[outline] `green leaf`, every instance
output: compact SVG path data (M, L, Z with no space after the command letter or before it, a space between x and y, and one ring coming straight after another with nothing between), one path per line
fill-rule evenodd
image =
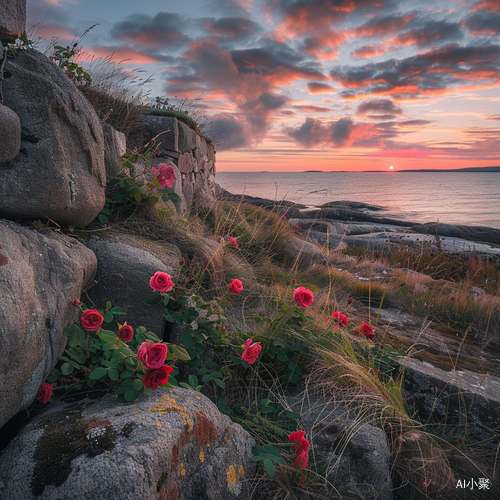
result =
M99 214L98 217L99 222L102 224L106 224L108 221L109 220L107 216L102 214Z
M149 201L151 205L155 205L159 200L159 197L154 195L152 196L150 196Z
M102 350L103 348L103 351L117 350L120 347L115 343L111 343L111 342L103 345Z
M108 310L115 315L125 315L127 314L125 310L123 308L116 306Z
M155 304L161 301L161 296L160 292L156 291L154 292L152 292L146 299L146 303L151 304Z
M100 339L106 342L115 342L115 344L118 340L118 336L113 332L109 330L102 330L98 335Z
M61 370L62 374L66 376L70 374L74 371L74 367L70 364L66 362L61 366Z
M143 382L139 379L135 379L132 384L132 389L139 391L144 387L144 386Z
M161 342L161 339L154 333L150 331L146 331L145 333L144 331L144 335L147 339L151 340L156 343Z
M198 380L196 376L194 375L189 375L188 380L189 384L193 387L196 387L198 384Z
M178 359L182 361L189 361L192 359L191 358L187 351L183 348L174 344L169 344L168 346L171 351L173 352L177 359Z
M143 334L147 331L146 327L142 326L138 326L140 327L136 328L136 333L139 334Z
M264 461L264 466L265 470L269 477L273 477L275 473L275 468L273 463L269 458L265 458Z
M141 195L139 191L135 191L137 192L134 192L133 196L136 201L136 202L140 203L141 201Z
M119 371L115 369L110 369L109 371L108 369L108 374L109 378L113 381L115 381L119 380Z
M130 402L134 401L138 398L139 394L139 393L137 390L133 389L128 389L124 394L124 398L125 400Z
M181 199L181 197L176 193L168 193L169 198L172 200L172 199L180 201Z
M223 389L225 389L225 383L221 380L217 378L213 378L214 383Z
M105 323L109 323L113 321L113 317L114 317L112 312L108 311L106 311L104 315L104 321Z
M99 367L98 367L91 372L89 376L90 380L98 380L105 376L107 374L107 370L105 368Z

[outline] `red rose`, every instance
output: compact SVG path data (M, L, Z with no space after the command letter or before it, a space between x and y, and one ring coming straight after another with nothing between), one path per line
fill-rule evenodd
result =
M52 392L54 384L50 384L46 382L42 383L37 392L35 399L39 401L44 404L48 403L52 394Z
M119 329L118 333L118 337L124 342L129 342L132 340L134 333L133 328L129 325L124 325Z
M243 291L243 287L242 282L238 279L233 279L233 281L228 285L229 287L230 292L233 293L239 294L240 293Z
M150 287L156 291L163 292L161 293L170 291L174 287L174 283L173 283L169 274L162 272L157 271L151 278L150 281Z
M252 339L247 339L244 352L243 351L242 358L243 360L252 365L257 360L258 356L262 349L261 342L252 343Z
M361 329L362 333L366 336L368 340L373 340L374 338L375 333L372 327L372 326L365 322L362 325Z
M87 310L83 312L80 318L82 328L86 329L88 331L95 331L102 325L104 318L97 310L93 309L91 310Z
M160 184L162 189L166 184L170 189L176 180L176 175L173 166L164 164L165 163L160 163L157 169L153 167L152 170L153 173Z
M72 305L78 306L80 304L80 300L76 298L75 298L72 303L74 304Z
M166 345L161 343L149 343L153 341L147 340L141 344L138 350L137 355L137 359L143 363L147 368L154 369L160 368L164 363L166 359L168 349Z
M305 431L298 431L289 435L288 434L289 441L298 443L294 447L295 454L296 456L294 464L297 467L304 469L307 467L308 459L308 452L310 444L308 440L305 437Z
M154 390L159 386L167 385L169 375L173 370L173 368L166 365L164 365L157 369L148 369L144 375L141 380L146 388L150 388Z
M344 314L337 311L333 313L332 318L337 321L335 325L333 326L338 327L341 325L348 326L349 320L349 318Z
M352 298L348 298L347 302L348 304L352 304L354 301L354 299Z
M312 291L306 288L301 286L301 287L296 288L293 294L293 299L297 304L300 308L306 308L310 306L313 302L314 298Z
M231 243L236 247L238 247L238 244L235 238L234 237L230 237Z

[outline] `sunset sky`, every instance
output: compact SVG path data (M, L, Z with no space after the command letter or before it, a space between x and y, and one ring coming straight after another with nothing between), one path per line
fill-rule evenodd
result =
M149 95L196 99L209 117L217 146L217 171L379 170L425 168L456 168L500 165L500 0L242 0L145 0L27 0L28 27L41 22L37 34L47 39L57 35L63 46L98 22L81 43L85 51L98 57L111 54L127 68L139 68L154 76Z

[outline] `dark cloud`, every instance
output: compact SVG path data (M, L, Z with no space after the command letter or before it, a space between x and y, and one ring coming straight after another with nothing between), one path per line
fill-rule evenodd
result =
M249 4L246 0L212 0L203 3L203 10L211 13L215 12L219 12L225 15L238 16L244 15L248 14L248 10Z
M316 94L331 93L335 90L333 86L324 83L314 82L308 82L306 86L310 94Z
M357 115L381 115L386 114L395 115L399 115L403 114L403 110L398 106L395 105L392 100L388 99L370 99L372 100L363 101L357 108Z
M309 105L297 105L293 106L294 108L307 113L324 113L332 111L331 108L326 107L322 106L312 105L313 104Z
M129 41L144 46L168 48L175 48L186 44L190 41L190 37L185 34L186 30L186 22L179 14L167 12L159 12L153 17L146 14L135 14L127 17L125 21L115 23L111 31L111 35L119 39Z
M463 32L461 26L455 23L451 23L443 20L444 21L427 21L418 23L419 25L414 28L404 32L391 39L391 43L401 46L412 45L424 46L433 45L437 42L449 42L459 40L463 38Z
M341 93L345 99L363 95L379 95L390 94L394 97L406 97L422 95L438 95L464 87L471 88L479 88L500 82L500 47L496 45L472 46L463 47L456 44L451 44L444 47L435 49L402 59L392 59L378 63L374 63L358 66L347 66L335 67L330 74L333 80L343 85L347 90Z
M362 13L362 11L379 11L395 4L394 0L281 0L267 0L266 4L264 8L269 13L278 15L282 18L283 24L283 28L287 30L291 33L305 33L320 29L330 28L344 18L355 11Z
M477 11L466 17L463 22L464 26L476 35L496 35L500 34L500 9L496 12Z
M285 129L286 134L294 139L297 143L306 148L312 148L328 141L328 127L324 125L319 119L307 118L302 125L294 129L290 128Z
M378 16L353 30L353 34L356 36L380 36L389 34L404 27L415 18L415 12L402 15L384 15Z
M357 144L362 140L367 140L377 134L372 124L362 123L356 123L350 118L341 118L338 120L325 123L317 119L307 117L303 124L295 128L291 127L285 128L284 131L288 136L293 138L300 145L306 148L323 147L335 147L339 148L352 146L355 142Z
M272 76L274 84L285 84L299 78L303 78L326 79L325 75L314 66L306 61L304 55L300 52L294 50L282 43L268 42L265 47L259 48L232 50L231 53L232 60L240 73L253 73Z
M177 68L176 76L169 79L166 89L167 93L185 94L187 87L191 92L204 93L210 98L223 100L232 107L236 107L241 114L240 122L245 124L248 141L257 142L264 136L274 113L287 103L288 99L276 92L275 75L270 77L267 72L242 72L236 65L230 52L222 49L213 39L190 43L189 49L181 56L185 66Z
M214 137L218 151L230 150L235 149L240 149L249 145L249 138L244 125L235 116L228 114L219 114L212 117L210 125L207 130L210 137Z
M212 36L222 40L241 41L251 37L263 31L262 27L257 23L245 17L223 17L219 19L210 18L200 20L201 23L204 29L209 32Z

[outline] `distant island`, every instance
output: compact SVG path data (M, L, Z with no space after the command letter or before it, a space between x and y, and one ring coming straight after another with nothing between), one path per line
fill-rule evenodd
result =
M393 170L393 172L500 172L500 166L490 166L488 167L471 167L456 169L413 169L397 170Z

